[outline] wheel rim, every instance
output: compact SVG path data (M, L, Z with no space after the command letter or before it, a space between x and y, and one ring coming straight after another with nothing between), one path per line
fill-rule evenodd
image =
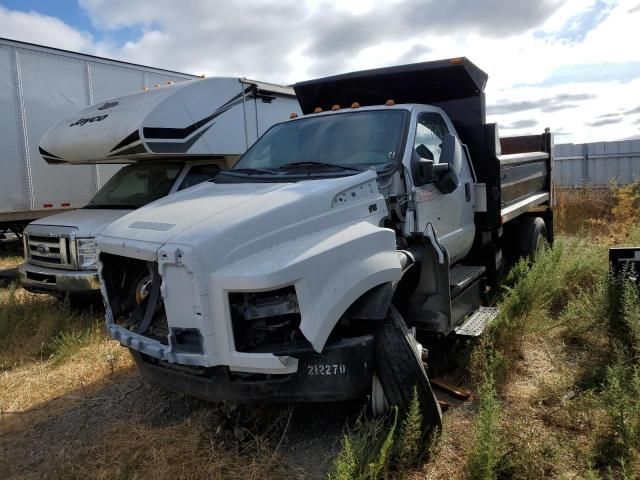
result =
M534 257L538 256L539 254L543 252L545 244L545 238L541 233L537 238L534 253Z
M140 280L136 287L135 292L135 298L137 305L141 304L143 300L147 297L150 292L151 288L152 282L151 276L146 276Z
M388 408L388 402L381 383L376 374L374 373L372 376L372 385L370 401L371 403L371 409L374 416L379 416L385 413Z

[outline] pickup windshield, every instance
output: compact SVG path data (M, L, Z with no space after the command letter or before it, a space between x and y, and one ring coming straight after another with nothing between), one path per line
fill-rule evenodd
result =
M400 158L403 142L403 134L406 124L407 112L399 110L371 110L367 111L354 111L306 118L275 125L253 145L229 173L256 176L281 175L294 175L302 170L316 172L321 175L326 172L331 171L349 174L373 167L382 170L394 165L395 159Z
M118 171L95 195L85 208L138 208L167 195L171 188L183 165L179 163L164 162L160 163L150 163L142 162L137 164L127 166Z

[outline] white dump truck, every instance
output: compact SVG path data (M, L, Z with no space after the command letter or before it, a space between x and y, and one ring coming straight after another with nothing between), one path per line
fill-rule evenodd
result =
M290 112L300 110L292 88L238 78L217 78L213 77L154 87L91 105L64 118L45 133L40 143L39 152L46 163L63 168L67 165L94 165L127 164L99 189L88 203L80 209L49 216L30 223L23 233L25 261L18 269L22 286L28 290L81 300L100 296L95 235L112 221L154 200L185 189L212 178L222 169L229 168L258 136L275 122L288 119Z
M300 83L294 86L304 115L273 126L241 158L233 168L189 190L152 203L113 222L98 237L99 263L108 332L131 351L146 380L213 401L335 401L370 395L374 411L383 410L388 402L406 410L416 386L427 425L440 425L441 414L424 367L427 347L435 353L453 337L478 335L497 312L485 304L487 290L498 285L507 260L532 253L554 238L551 188L552 140L551 134L499 139L495 124L486 124L484 89L488 76L465 57L359 72Z

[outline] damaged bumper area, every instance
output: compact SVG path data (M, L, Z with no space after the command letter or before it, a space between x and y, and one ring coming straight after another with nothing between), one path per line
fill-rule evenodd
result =
M172 364L132 350L132 354L145 380L152 384L213 402L228 401L238 403L246 403L258 401L283 402L308 402L341 401L362 397L370 391L373 363L374 335L366 335L327 343L321 355L317 353L311 348L304 348L280 353L297 360L298 367L297 372L288 374L259 374L232 372L226 367L190 367Z
M292 285L262 292L229 292L228 297L229 317L215 323L219 332L226 326L227 335L213 336L230 346L230 356L221 356L218 342L207 341L206 332L195 322L176 325L168 319L161 290L162 280L155 262L103 254L101 272L106 309L107 328L111 336L130 350L143 376L149 383L211 401L251 402L256 401L286 402L291 401L339 401L361 397L369 392L373 370L374 335L357 328L346 329L326 342L321 352L317 352L300 330L300 309L295 289Z
M101 268L102 286L106 313L106 324L109 334L124 346L160 361L187 366L208 367L223 365L234 371L270 374L288 374L298 371L297 359L279 352L310 346L299 331L300 318L293 288L285 289L284 295L277 291L254 295L230 295L230 299L235 299L231 305L234 310L239 309L228 329L224 318L214 325L210 315L205 321L200 313L179 322L168 320L166 307L162 292L162 280L155 262L107 254L102 254ZM221 354L222 348L234 339L235 343L225 356ZM215 331L209 335L207 329Z

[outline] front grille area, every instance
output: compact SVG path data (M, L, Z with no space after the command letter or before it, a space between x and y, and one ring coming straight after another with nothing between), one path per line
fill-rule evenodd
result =
M158 291L154 294L154 285L159 290L161 280L156 263L115 255L102 253L100 257L102 264L102 279L106 288L108 298L106 300L111 308L115 323L120 326L139 334L157 340L167 346L169 332L164 304L161 296ZM181 332L188 341L190 332Z
M64 235L48 236L27 232L25 234L28 259L31 263L38 265L68 269L73 268L73 261L71 253L71 240L69 235Z

